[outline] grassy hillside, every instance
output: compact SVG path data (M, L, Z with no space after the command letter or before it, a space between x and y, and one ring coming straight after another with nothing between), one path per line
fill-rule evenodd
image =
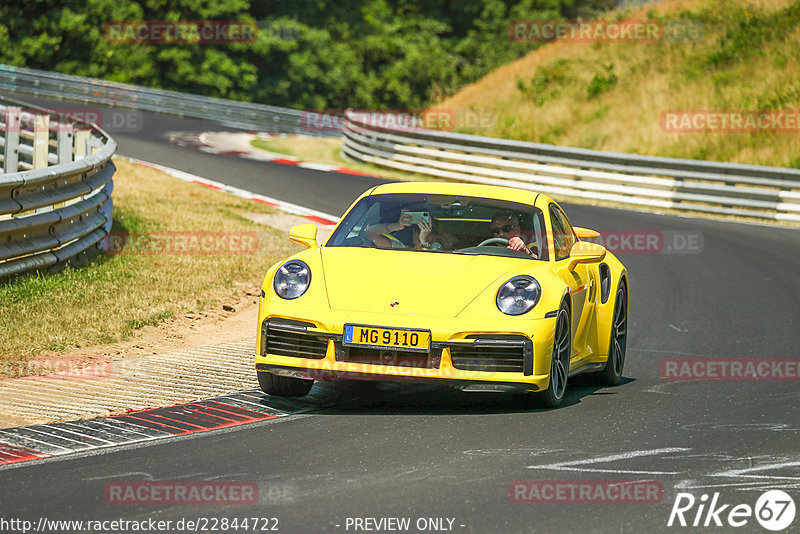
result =
M800 110L800 2L787 0L685 0L660 2L640 9L613 14L620 18L660 20L668 29L682 25L701 30L693 39L673 38L655 42L602 43L555 42L537 49L521 59L497 69L434 107L460 110L487 109L496 113L492 125L459 131L506 138L622 152L793 167L800 167L800 135L796 125L793 133L762 131L754 133L678 133L664 131L660 121L663 112L671 110Z

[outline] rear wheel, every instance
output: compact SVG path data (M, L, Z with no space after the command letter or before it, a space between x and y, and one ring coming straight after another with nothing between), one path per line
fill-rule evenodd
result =
M267 394L275 396L290 397L301 397L307 395L313 386L314 380L310 380L281 376L268 372L257 371L259 384L262 391Z
M626 353L627 331L627 296L625 284L621 283L617 292L610 335L608 358L604 368L596 374L597 381L605 385L615 385L619 383L622 377Z

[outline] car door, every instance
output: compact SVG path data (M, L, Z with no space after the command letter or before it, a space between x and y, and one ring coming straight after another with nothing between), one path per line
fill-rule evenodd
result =
M596 290L590 267L586 264L578 264L574 269L570 270L569 265L570 252L577 238L571 224L561 209L555 204L550 203L549 212L553 234L553 244L558 276L568 285L572 304L571 309L571 324L573 351L571 358L571 363L589 356L586 346L586 338L593 305L592 301Z

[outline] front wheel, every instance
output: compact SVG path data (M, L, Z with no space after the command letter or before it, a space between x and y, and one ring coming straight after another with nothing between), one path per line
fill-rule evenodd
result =
M272 373L259 371L257 372L259 384L262 391L269 395L285 397L301 397L307 395L313 386L314 380L310 380L276 375Z
M566 303L562 303L557 319L553 343L553 351L551 360L550 381L548 388L544 391L538 394L540 402L546 407L553 408L558 406L562 401L566 389L571 353L571 323L569 315L569 310Z
M571 336L571 323L568 305L564 301L558 312L553 342L553 351L551 359L550 378L548 387L545 391L534 393L515 394L513 398L515 404L526 407L535 405L547 408L554 408L560 405L563 399L566 388L569 371L569 366L572 349Z

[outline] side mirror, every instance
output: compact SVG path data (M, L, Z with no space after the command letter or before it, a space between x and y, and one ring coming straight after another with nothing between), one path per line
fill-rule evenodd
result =
M573 229L578 237L578 238L582 239L595 238L600 237L600 233L594 230L586 228L578 227L573 227Z
M576 241L573 246L570 253L570 257L569 270L573 270L578 264L589 263L596 263L602 261L605 257L606 253L606 249L601 245L587 241Z
M316 225L312 224L303 224L292 227L289 231L289 236L290 240L297 243L305 246L309 248L314 248L318 247L317 238L317 233L318 229Z

